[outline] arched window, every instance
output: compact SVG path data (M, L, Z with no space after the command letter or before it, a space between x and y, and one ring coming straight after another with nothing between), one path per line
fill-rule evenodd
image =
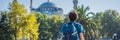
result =
M44 11L44 8L42 8L42 11Z
M51 8L47 8L48 12L50 9Z
M52 8L52 11L54 11L54 8Z
M47 11L50 9L46 8L46 12Z
M50 8L50 12L52 9L53 8Z
M46 11L46 8L44 8L44 11Z

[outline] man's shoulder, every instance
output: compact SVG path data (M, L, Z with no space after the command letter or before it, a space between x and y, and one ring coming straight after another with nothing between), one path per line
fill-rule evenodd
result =
M73 22L76 24L74 25L80 25L81 27L81 24L77 22Z
M67 23L64 23L62 26L64 26L62 27L66 26Z
M80 23L76 22L73 23L78 26L82 26ZM64 23L63 26L67 25L67 24L71 22L66 22L68 23Z

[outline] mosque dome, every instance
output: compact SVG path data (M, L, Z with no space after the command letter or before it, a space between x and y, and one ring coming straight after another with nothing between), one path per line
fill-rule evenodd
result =
M51 2L44 2L44 3L39 6L41 7L57 7L55 3Z
M63 11L63 9L56 6L56 4L52 2L50 2L50 0L47 1L49 2L46 2L42 3L39 7L35 9L30 9L33 11L37 12L41 12L42 14L46 14L50 15L55 14L62 15Z

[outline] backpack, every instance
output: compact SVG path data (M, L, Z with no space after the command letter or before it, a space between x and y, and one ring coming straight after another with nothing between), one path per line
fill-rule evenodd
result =
M62 40L78 40L77 35L78 35L77 30L74 23L69 23L65 24L65 26L63 28L64 31L63 32L64 38L63 36Z

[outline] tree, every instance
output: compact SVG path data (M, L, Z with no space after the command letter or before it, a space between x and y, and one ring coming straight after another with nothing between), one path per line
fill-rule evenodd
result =
M8 15L9 17L8 16L9 20L9 24L10 28L13 32L15 39L15 40L26 39L37 40L38 38L39 32L38 34L38 30L39 22L38 24L35 16L32 12L32 15L31 13L27 15L27 11L24 7L24 6L20 4L16 1L13 1L11 5L10 6L10 11Z
M51 27L52 25L52 28L50 29L53 35L53 38L52 36L53 40L57 40L60 29L61 28L64 21L62 17L58 15L51 15L54 17L52 17L50 22L49 23Z
M90 8L88 7L84 7L84 5L81 5L81 6L76 9L75 9L78 14L78 18L79 16L78 21L78 22L82 24L85 30L85 39L88 40L95 40L95 38L98 38L99 34L99 26L96 25L99 25L95 23L96 21L95 19L94 21L95 15L93 12L89 12L87 14L87 11L89 11Z
M21 28L17 33L18 35L22 35L21 38L23 36L26 40L26 38L30 39L29 38L32 40L38 40L38 35L39 35L38 31L39 23L38 24L35 16L33 13L26 16L27 17L22 17L22 19L20 23L19 21L19 25ZM21 32L21 33L20 34L20 32Z
M102 34L104 38L112 38L113 34L119 32L119 29L117 28L120 28L119 19L120 21L120 16L118 12L114 10L107 10L104 12L100 14L103 14L103 16L101 20L101 23L103 26L102 30L103 34Z
M17 1L13 1L11 5L10 6L9 21L10 24L9 25L12 31L13 29L14 33L13 33L15 37L15 40L19 40L17 38L17 32L20 28L19 26L18 28L18 23L19 23L21 18L23 17L21 16L25 16L23 15L27 12L26 11L23 6L24 5L20 5Z
M9 22L8 24L9 20L8 22L8 15L7 17L8 13L8 12L5 11L1 11L0 14L1 19L0 20L0 39L3 40L14 40L14 38L12 34L12 31L10 31L9 26Z
M40 36L39 36L41 40L57 40L58 33L63 22L63 20L61 16L55 15L47 16L46 14L36 13L37 21L40 22L41 25L39 27Z

